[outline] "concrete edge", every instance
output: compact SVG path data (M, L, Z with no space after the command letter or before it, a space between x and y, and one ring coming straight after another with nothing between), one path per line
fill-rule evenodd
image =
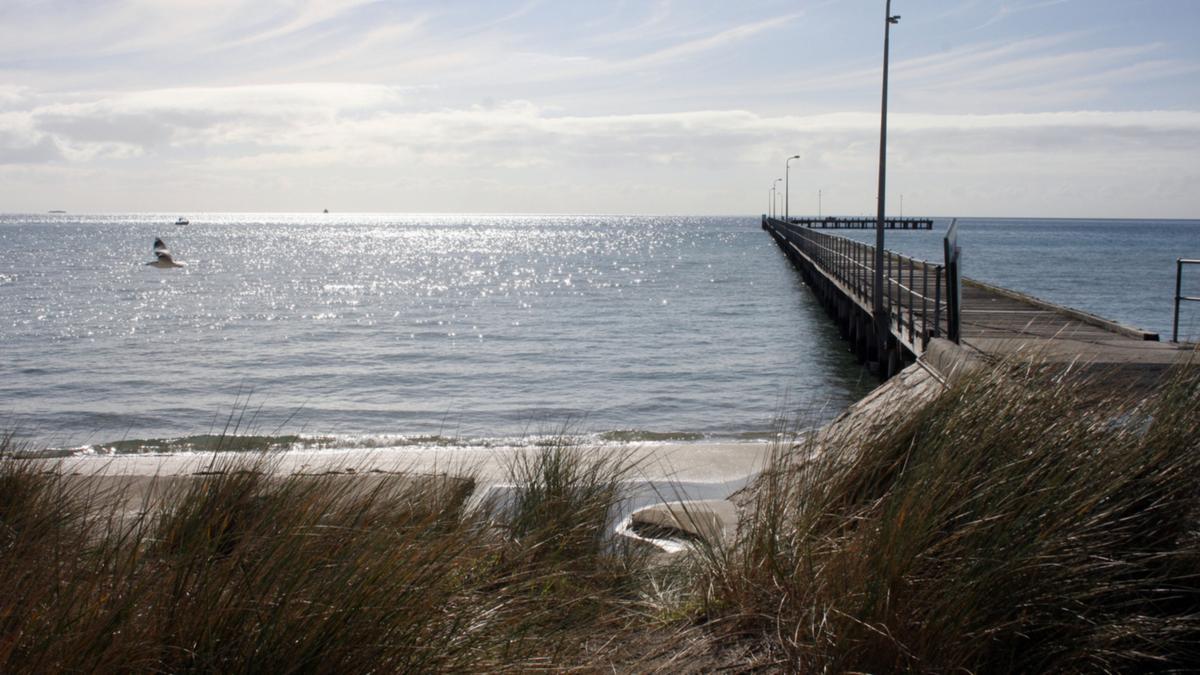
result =
M738 525L738 514L736 506L731 500L690 500L660 503L640 509L631 514L630 519L632 524L676 530L686 535L714 544L730 541Z
M931 338L924 352L919 358L918 363L934 371L935 376L939 377L944 385L951 385L963 376L976 371L987 364L979 355L964 347L944 338Z

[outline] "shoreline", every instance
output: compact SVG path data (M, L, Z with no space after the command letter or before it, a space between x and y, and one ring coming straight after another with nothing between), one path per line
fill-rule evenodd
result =
M509 501L509 465L519 455L538 451L537 447L516 446L485 448L443 446L434 448L404 448L329 450L291 450L265 454L236 452L145 455L90 455L34 460L71 478L88 482L93 489L118 495L131 510L148 501L165 486L205 474L207 467L242 458L251 462L264 457L274 475L338 475L367 481L382 475L470 477L476 484L475 499ZM625 496L611 517L610 529L615 534L672 552L682 550L678 540L646 537L635 533L633 523L641 512L672 512L675 503L711 511L709 505L728 501L730 497L750 484L767 463L772 444L764 442L682 443L583 445L588 451L629 456L636 466L626 484ZM688 532L687 519L677 529ZM726 532L735 524L726 521Z
M263 454L243 451L160 454L92 454L30 459L60 466L64 473L75 475L146 476L177 476L194 474L205 469L215 458L222 459L267 457L277 473L395 473L472 475L483 484L495 484L506 480L508 461L522 453L537 452L538 446L509 445L488 447L446 445L442 446L410 446L385 448L309 449L272 451ZM581 444L590 451L629 455L637 461L636 473L641 480L716 483L740 478L757 470L766 456L770 443L766 441L737 441L733 442L660 442L625 444Z
M402 475L416 478L436 476L473 479L476 486L474 499L509 501L509 467L517 456L537 452L542 445L529 443L518 445L477 446L439 445L357 448L285 449L263 452L239 451L138 454L87 454L35 459L68 476L95 482L95 489L121 491L128 505L150 496L161 485L204 474L213 463L264 458L274 475L338 475L369 480L371 476ZM585 438L576 443L587 451L627 457L636 465L626 482L625 496L610 520L610 532L673 553L687 547L686 538L724 539L736 532L738 513L733 497L749 486L767 465L778 442L793 443L805 434L796 432L791 439L767 441L698 441L598 442ZM932 375L930 365L920 360L850 405L832 420L806 430L817 444L838 443L840 436L862 426L879 424L908 408L906 404L935 397L945 384L946 377ZM971 366L949 357L946 362L931 366L953 378ZM637 534L635 525L667 528L683 537L657 538Z

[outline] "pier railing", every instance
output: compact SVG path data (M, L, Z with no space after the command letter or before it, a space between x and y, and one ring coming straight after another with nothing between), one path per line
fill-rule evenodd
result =
M891 332L915 353L922 353L930 338L947 336L956 340L959 336L957 313L952 311L950 291L957 292L957 275L947 275L947 267L885 250L884 263L883 306L891 323ZM863 306L868 308L873 306L873 294L875 247L843 237L824 233L800 225L780 223L779 233Z
M1147 384L1151 375L1188 362L1195 345L1187 343L1161 344L1156 333L1139 330L1072 308L1056 305L1019 292L962 277L963 250L959 247L957 222L952 222L943 238L944 263L938 264L886 251L853 239L792 224L763 215L762 226L776 240L839 329L857 357L885 380L900 372L916 358L929 357L927 365L935 369L959 362L954 349L943 350L934 338L968 345L971 352L986 359L1033 354L1064 364L1088 363L1088 367L1128 367L1129 380ZM1200 301L1200 296L1184 294L1183 268L1200 264L1200 259L1177 260L1175 297L1177 314L1183 302ZM1181 339L1176 315L1175 341Z

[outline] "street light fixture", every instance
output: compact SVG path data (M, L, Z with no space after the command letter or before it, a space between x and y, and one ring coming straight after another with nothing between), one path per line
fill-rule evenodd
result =
M885 10L885 24L881 114L880 151L878 186L874 284L873 285L873 312L880 341L885 340L889 329L888 322L883 303L884 282L883 278L884 250L886 155L889 51L890 26L899 22L900 16L891 14L891 0L887 0ZM880 357L881 362L883 357L881 349Z
M787 159L785 163L785 193L784 218L785 222L790 222L790 209L789 205L790 191L790 161L800 159L800 155L796 155Z
M783 178L778 178L773 181L772 187L772 201L773 217L777 217L779 211L775 209L775 203L777 191L776 187L778 182L783 181Z

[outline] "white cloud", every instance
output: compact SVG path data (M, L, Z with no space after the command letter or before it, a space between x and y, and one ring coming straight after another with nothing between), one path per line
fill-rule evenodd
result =
M879 120L871 113L766 116L742 110L706 110L672 113L580 116L558 113L526 101L457 108L418 108L407 102L407 90L388 87L313 83L283 86L168 89L107 96L88 101L49 102L45 93L20 99L34 104L27 109L0 113L0 157L10 169L50 162L83 170L110 168L125 176L152 169L182 184L189 175L202 186L240 175L245 186L258 185L256 195L289 204L305 197L310 180L337 186L380 208L409 208L466 181L476 186L473 194L498 210L555 210L541 186L554 185L574 194L569 177L587 175L587 185L605 185L604 192L588 192L594 210L604 210L598 199L656 194L644 186L682 184L657 195L677 194L675 211L741 190L753 209L754 183L779 170L785 150L805 156L792 172L799 185L819 181L830 189L829 206L852 212L871 195ZM1133 180L1151 194L1198 170L1190 168L1200 145L1200 113L1185 111L1104 112L1079 111L1024 114L896 114L890 117L893 182L907 187L911 199L952 209L961 194L988 205L987 190L1003 194L996 185L1027 187L1033 195L1048 193L1044 182L1054 175L1062 199L1074 199L1081 185L1116 185ZM228 206L209 204L205 208L240 208L234 189L210 194L211 200L233 200ZM503 177L504 190L463 177ZM1182 209L1196 201L1190 194L1177 196L1171 208ZM444 193L437 204L452 203Z
M741 156L744 149L791 139L791 144L850 144L871 139L877 132L877 116L871 113L843 113L803 116L764 116L741 110L708 110L673 113L583 116L556 114L525 100L496 105L424 110L406 107L406 89L380 86L313 83L254 87L164 89L109 96L90 101L45 104L0 116L0 128L35 142L46 136L70 148L102 143L137 146L147 151L164 146L204 146L209 152L252 162L261 147L282 163L314 151L331 164L339 163L337 149L354 162L373 157L384 164L399 153L450 166L460 154L492 153L530 163L555 164L595 155L637 161L648 156L684 158L719 151ZM1035 152L1050 145L1086 154L1107 144L1125 147L1134 142L1166 152L1192 146L1200 135L1200 113L1186 111L1079 112L989 114L892 114L889 124L895 139L918 138L928 153L967 142L978 151Z

